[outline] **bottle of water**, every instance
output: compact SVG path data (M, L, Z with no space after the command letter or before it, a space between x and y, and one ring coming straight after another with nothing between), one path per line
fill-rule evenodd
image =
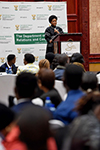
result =
M8 75L8 67L6 67L6 72Z
M50 97L46 97L45 103L45 107L49 109L50 109L51 103Z
M49 107L50 111L54 112L56 109L55 110L55 105L51 103L50 105L50 109Z
M9 74L12 74L12 70L10 66L9 70Z
M53 104L52 103L50 99L50 97L46 97L45 103L45 107L50 110L52 114L54 113L55 109L55 105Z

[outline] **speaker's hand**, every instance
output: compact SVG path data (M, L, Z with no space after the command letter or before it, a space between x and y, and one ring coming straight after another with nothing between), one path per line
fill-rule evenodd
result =
M54 32L57 32L59 35L59 32L55 27Z
M52 39L48 42L52 43Z

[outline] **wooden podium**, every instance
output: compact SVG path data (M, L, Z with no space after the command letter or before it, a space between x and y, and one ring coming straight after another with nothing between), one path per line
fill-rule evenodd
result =
M55 37L54 42L54 49L55 53L61 53L61 42L64 42L68 41L66 42L70 41L75 42L73 41L82 42L82 33L69 33L67 34L57 34L59 35ZM80 46L80 48L81 48L81 47Z

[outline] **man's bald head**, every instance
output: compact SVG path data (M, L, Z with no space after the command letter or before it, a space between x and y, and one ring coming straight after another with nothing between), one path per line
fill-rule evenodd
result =
M39 78L42 84L42 86L43 86L50 90L53 88L55 81L55 75L53 71L51 70L53 69L46 69L44 68L40 70L38 74L38 80Z

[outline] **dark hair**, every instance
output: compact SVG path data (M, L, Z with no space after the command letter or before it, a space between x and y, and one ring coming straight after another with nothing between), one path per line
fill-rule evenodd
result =
M52 62L52 69L54 70L59 64L59 59L61 54L57 53L56 55L55 53L55 56Z
M24 55L25 61L27 61L27 63L33 63L35 60L35 58L33 54L27 53Z
M31 73L30 73L23 72L19 74L16 79L16 87L18 94L20 97L21 98L30 98L34 95L35 91L35 90L37 87L37 80L35 76Z
M81 67L73 64L67 64L66 67L64 74L64 79L65 85L66 85L71 89L78 89L81 84L83 71Z
M12 122L14 121L15 117L15 113L11 110L9 110L11 109L6 106L2 104L0 104L0 122L1 120L0 126L0 130L4 129L6 127Z
M38 79L40 79L43 86L50 90L53 88L55 81L55 75L53 71L51 70L53 69L47 69L43 68L39 70L38 75Z
M61 54L59 58L59 65L64 66L67 64L69 57L65 54Z
M71 63L75 62L84 63L84 59L82 54L80 53L73 53L70 59L70 60Z
M47 111L41 107L35 105L31 106L33 105L29 106L29 107L24 109L22 113L21 113L18 121L18 125L20 129L21 132L20 137L19 137L21 141L22 141L26 144L29 149L32 149L37 150L41 148L41 150L44 150L46 148L47 144L47 140L51 135L49 127L49 119L51 119L51 116L48 111Z
M9 54L7 57L7 61L9 62L15 58L15 55L13 54Z
M83 90L87 91L89 89L96 90L98 82L97 78L95 73L87 71L87 72L84 73L82 78L82 82L81 86Z
M77 110L79 113L79 114L83 115L88 113L90 110L94 110L97 105L100 105L100 93L96 91L95 92L87 93L89 94L85 95L81 98L80 99L77 103L76 106L77 107L73 110Z
M51 52L47 52L49 53L46 53L45 57L50 63L51 64L55 56L55 54Z
M50 24L52 20L55 19L57 20L57 17L55 15L51 15L49 18L49 20Z

